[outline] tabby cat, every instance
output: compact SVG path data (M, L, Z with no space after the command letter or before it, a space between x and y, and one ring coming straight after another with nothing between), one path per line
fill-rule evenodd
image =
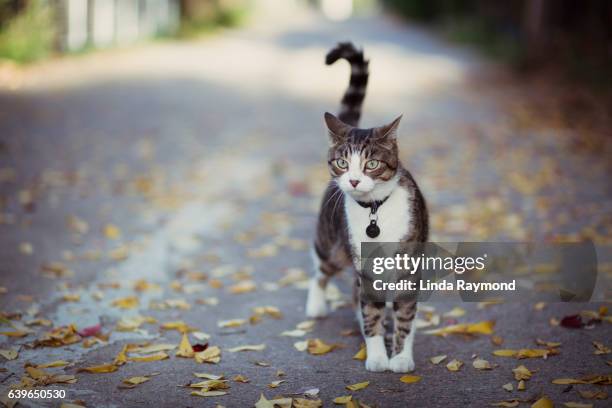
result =
M316 272L310 284L305 313L313 318L326 316L327 310L325 288L330 278L344 268L353 266L356 271L356 288L360 286L359 268L362 242L426 242L428 235L428 217L424 198L410 173L402 167L398 157L397 132L401 116L386 125L368 129L357 128L368 79L368 61L364 59L363 52L357 49L350 43L340 43L328 53L325 62L329 65L342 58L347 60L351 67L350 84L342 99L341 109L338 117L326 112L324 116L329 136L328 167L332 177L324 195L319 215L313 256ZM392 302L393 333L392 340L392 358L388 357L384 339L385 335L384 323L387 306L386 302L370 302L360 298L356 289L357 314L367 350L366 369L370 371L381 371L408 372L414 370L413 349L414 331L412 325L416 312L416 301Z

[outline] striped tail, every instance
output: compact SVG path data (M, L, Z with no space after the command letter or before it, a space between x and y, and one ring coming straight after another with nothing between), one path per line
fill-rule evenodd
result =
M326 57L326 64L330 65L342 58L346 59L351 65L351 73L349 86L344 95L341 102L341 106L338 118L345 123L357 127L361 114L361 109L365 94L369 75L368 70L368 61L364 59L362 50L357 50L353 44L349 42L341 43L329 51Z

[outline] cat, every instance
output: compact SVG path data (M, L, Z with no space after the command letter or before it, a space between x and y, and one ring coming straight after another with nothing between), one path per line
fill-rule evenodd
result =
M412 176L401 164L398 157L397 134L401 116L386 125L369 129L357 128L368 79L368 61L364 59L363 51L357 50L352 43L340 43L326 55L326 64L330 65L340 59L346 59L351 65L350 84L343 97L338 117L326 112L324 118L329 138L328 163L331 179L324 194L318 219L313 254L315 274L309 285L306 308L306 314L313 319L327 315L325 288L330 278L342 270L351 266L359 273L361 242L426 242L428 237L428 215L424 198ZM357 306L357 316L366 345L367 355L365 366L368 371L379 371L408 372L414 370L413 348L414 330L412 325L416 312L416 301L393 302L392 313L393 320L392 357L388 357L384 340L385 334L384 323L387 304L383 302L371 302L359 298L360 277L357 272L355 294ZM369 229L372 217L378 233Z

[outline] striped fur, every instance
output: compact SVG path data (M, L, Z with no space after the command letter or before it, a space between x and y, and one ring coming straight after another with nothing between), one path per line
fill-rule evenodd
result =
M349 43L341 43L329 52L326 59L328 66L342 57L351 63L351 78L349 87L343 97L339 115L325 114L329 137L328 165L331 180L324 194L319 215L313 253L316 272L309 289L306 312L309 317L321 317L326 314L325 287L331 277L347 267L353 266L357 272L354 291L360 325L366 341L367 353L366 368L371 371L382 371L388 369L397 372L411 371L414 367L412 348L414 333L412 326L416 312L416 302L394 302L392 310L394 327L393 332L392 359L388 358L384 343L386 304L379 302L372 302L359 298L359 268L362 242L425 242L428 237L428 217L425 201L419 188L409 171L404 168L399 159L397 143L397 131L401 117L384 126L367 129L357 128L368 79L368 63L363 57L363 53ZM369 209L362 208L356 201L380 200L388 198L377 213L381 234L378 238L368 238L363 231L369 223Z
M326 64L330 65L334 63L339 59L345 59L350 63L351 69L351 73L349 85L341 101L341 106L338 118L343 122L352 126L357 126L360 119L362 106L366 91L369 76L368 69L368 61L364 59L363 51L357 50L353 44L348 41L343 43L339 43L336 47L329 51L326 57Z

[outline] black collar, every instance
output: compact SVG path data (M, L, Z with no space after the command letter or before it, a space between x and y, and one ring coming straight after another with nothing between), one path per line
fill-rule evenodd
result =
M360 201L356 200L356 201L361 207L366 208L371 208L372 212L372 213L376 213L377 209L383 204L384 204L389 197L389 195L382 200L377 200L368 202Z

